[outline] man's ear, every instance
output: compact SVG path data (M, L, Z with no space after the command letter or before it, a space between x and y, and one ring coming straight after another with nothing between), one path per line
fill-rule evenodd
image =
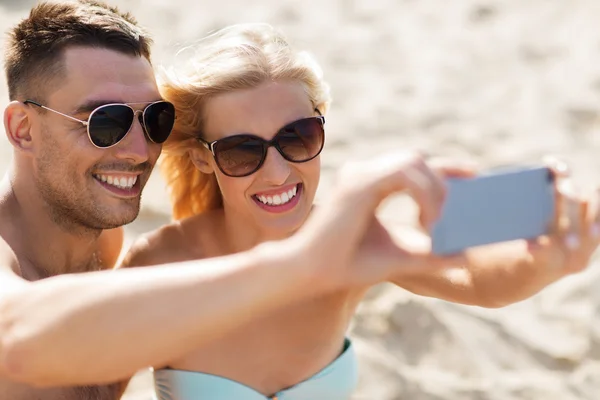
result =
M30 114L32 111L28 109L27 105L18 101L11 101L5 109L4 116L4 124L7 137L10 143L18 150L26 152L31 152L33 148L33 142L31 134L31 121Z

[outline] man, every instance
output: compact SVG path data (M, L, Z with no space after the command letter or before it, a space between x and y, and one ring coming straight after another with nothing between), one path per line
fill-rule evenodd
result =
M47 400L61 399L106 400L119 398L125 381L141 368L161 365L256 317L282 305L356 285L362 286L382 281L393 273L413 291L429 295L419 279L409 279L448 264L453 260L439 260L424 251L398 246L374 223L374 211L380 202L394 192L408 190L420 205L424 224L434 221L443 201L443 185L439 175L466 173L459 167L432 170L418 155L361 163L346 171L333 193L296 235L285 241L265 244L245 253L208 260L117 271L102 271L113 267L122 246L122 227L138 216L141 192L161 151L174 117L172 108L159 97L150 60L150 39L131 16L92 0L69 3L40 3L11 33L5 61L10 100L4 116L5 132L14 149L13 162L0 187L0 399L20 400L36 398ZM432 273L429 291L448 284L449 280Z

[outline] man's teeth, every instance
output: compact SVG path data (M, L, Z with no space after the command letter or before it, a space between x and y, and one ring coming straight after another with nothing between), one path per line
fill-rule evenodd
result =
M96 178L101 181L121 189L130 189L134 186L137 181L138 177L137 176L131 177L120 177L108 175L95 175Z
M297 193L297 186L294 186L293 189L288 190L287 192L283 192L277 195L271 196L259 195L255 196L258 200L267 205L282 205L287 203L295 197Z

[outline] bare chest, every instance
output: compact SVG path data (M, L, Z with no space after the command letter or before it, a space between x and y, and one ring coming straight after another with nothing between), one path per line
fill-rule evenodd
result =
M233 333L206 347L200 349L172 365L171 368L195 371L224 376L249 386L262 393L267 395L294 385L311 377L327 366L341 354L345 335L360 297L353 294L344 293L317 299L287 308L242 326Z
M68 388L62 388L40 389L25 385L0 380L0 399L21 400L117 400L119 395L119 389L117 385L103 386Z

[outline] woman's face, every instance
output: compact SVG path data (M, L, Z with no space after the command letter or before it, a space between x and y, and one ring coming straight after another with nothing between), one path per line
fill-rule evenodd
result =
M310 211L318 185L320 176L320 156L303 163L288 162L274 147L269 147L264 163L255 173L244 177L231 177L226 175L219 169L213 156L206 149L204 158L206 167L215 172L223 197L224 206L227 218L233 217L235 222L253 228L261 234L271 238L284 237L299 228L306 219ZM317 115L302 85L295 82L267 82L255 88L222 94L211 99L206 105L204 139L210 142L234 135L251 134L270 141L282 127L292 122Z

